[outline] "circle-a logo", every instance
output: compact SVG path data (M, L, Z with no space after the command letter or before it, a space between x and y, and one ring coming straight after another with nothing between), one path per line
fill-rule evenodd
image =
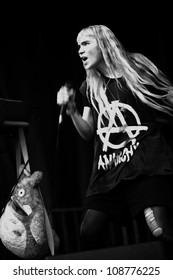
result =
M148 127L146 126L141 125L141 122L139 117L135 110L129 105L127 104L122 103L118 101L113 101L108 105L110 106L109 111L111 114L107 126L103 126L102 117L106 111L106 107L103 112L99 114L97 124L97 133L103 143L103 151L107 151L108 147L112 148L113 149L117 149L121 148L125 146L127 142L131 141L133 145L134 144L136 143L136 139L137 135L139 135L140 131L144 131L148 130ZM111 143L110 140L110 135L115 133L126 133L127 135L126 140L125 140L120 143ZM136 125L131 126L127 124L123 112L127 111L127 110L132 114L135 121L136 121ZM118 122L116 121L117 119L118 117Z

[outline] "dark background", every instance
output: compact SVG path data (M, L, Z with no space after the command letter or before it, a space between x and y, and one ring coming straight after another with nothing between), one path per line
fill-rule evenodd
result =
M23 100L31 106L31 120L30 127L26 131L30 159L32 171L43 170L44 176L41 188L46 205L49 211L53 208L82 207L84 196L91 170L92 156L92 141L86 142L78 135L70 119L64 113L64 121L58 130L58 121L59 109L56 104L57 91L65 81L71 80L77 90L86 76L77 52L76 36L83 27L93 24L100 24L107 25L114 33L128 51L142 53L149 58L173 81L172 61L173 63L172 21L169 15L170 7L165 3L153 7L149 5L140 3L136 6L123 4L118 6L107 3L93 7L91 3L83 2L79 4L70 6L65 2L61 7L48 5L38 7L32 6L18 6L1 8L0 31L0 98L18 100ZM10 152L13 144L13 138L11 141L11 135L2 133L0 151L1 155L0 190L1 195L0 202L2 208L16 179L13 158ZM80 111L82 104L80 93L77 91L76 100Z

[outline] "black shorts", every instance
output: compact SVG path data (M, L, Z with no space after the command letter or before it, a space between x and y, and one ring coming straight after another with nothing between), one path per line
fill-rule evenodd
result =
M93 209L101 211L109 215L110 219L116 220L118 222L122 224L126 224L131 217L136 218L141 211L150 206L164 206L169 207L173 213L173 176L158 175L156 176L140 176L134 180L124 180L121 184L110 191L106 193L102 193L89 196L86 198L85 207L87 209Z

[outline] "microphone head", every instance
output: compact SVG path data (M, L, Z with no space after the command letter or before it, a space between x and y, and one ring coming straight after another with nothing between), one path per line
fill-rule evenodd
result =
M65 86L70 90L72 87L73 89L73 83L69 80L65 82Z

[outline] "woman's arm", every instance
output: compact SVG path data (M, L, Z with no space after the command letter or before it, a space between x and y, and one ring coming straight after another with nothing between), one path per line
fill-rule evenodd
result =
M75 126L78 132L81 136L82 137L86 140L88 140L93 136L94 132L94 122L92 112L90 108L91 107L84 107L83 113L82 117L80 114L77 109L71 114L70 115Z
M79 134L86 140L88 140L93 136L94 132L94 122L92 112L90 107L84 107L82 116L79 112L76 107L75 98L75 92L73 88L69 89L67 85L61 87L57 94L57 104L63 106L61 105L66 105L67 107L66 112L71 118Z

